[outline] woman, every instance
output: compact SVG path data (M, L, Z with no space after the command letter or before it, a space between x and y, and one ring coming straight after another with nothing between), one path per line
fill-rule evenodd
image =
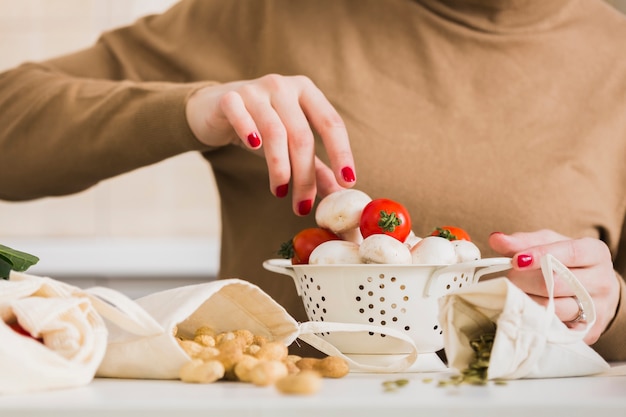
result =
M45 62L26 64L0 75L0 199L21 200L78 192L110 177L188 151L200 151L213 169L220 194L223 232L220 277L242 277L259 285L300 320L305 315L291 283L262 269L261 261L274 256L281 243L314 222L315 198L354 184L371 196L400 200L412 214L415 233L421 237L442 224L456 224L469 231L485 256L513 256L514 269L508 276L541 304L546 300L537 260L548 251L572 269L595 300L598 319L585 340L608 360L625 360L626 311L623 275L626 269L626 164L626 106L622 92L626 90L626 20L603 2L582 0L474 0L254 1L184 0L162 15L145 18L131 26L104 34L92 48ZM571 327L585 325L572 291L561 282L557 287L556 315Z

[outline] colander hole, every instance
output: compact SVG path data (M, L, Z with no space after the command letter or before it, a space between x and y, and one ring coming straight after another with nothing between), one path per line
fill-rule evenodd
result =
M384 321L381 321L381 325L384 326L386 325L386 321L382 320Z
M362 308L360 308L359 311L360 313L364 313L364 309Z
M384 338L385 336L386 338L386 334L380 334L380 336Z
M410 326L405 326L404 329L405 331L409 331L410 330Z
M446 289L449 290L450 289L450 285L448 285L450 284L446 285Z
M385 298L383 297L381 297L379 298L380 302L384 302L385 300Z
M323 313L327 313L327 310L324 308L322 309Z
M326 300L324 295L323 297L322 295L321 300L324 301Z
M385 285L384 284L380 284L379 287L380 289L384 289L385 287Z
M404 314L405 312L406 314L406 310L407 309L404 308L400 309L400 312Z
M384 277L384 274L380 274L379 277L380 279L384 279L385 275Z
M374 305L373 304L369 304L368 307L369 309L373 309L374 307Z
M391 306L392 309L394 309L398 306L394 303L392 303Z
M371 336L375 335L374 334L374 332L371 332L371 331L367 333Z
M392 319L393 322L397 322L398 320L398 318L394 316Z
M363 290L364 288L364 286L363 285L359 285L358 289L359 287L359 290Z
M458 278L457 276L454 276L453 281L456 282Z
M309 297L309 301L312 302L312 297Z
M356 299L356 301L361 301L361 297L359 296L357 296Z
M313 281L313 277L310 277L309 279L312 284Z
M372 282L373 280L373 278L372 277L368 277L367 280L367 282Z
M433 328L433 330L437 330L439 326L437 325L436 324Z
M322 289L321 288L320 285L316 285L318 286L316 287L318 291Z
M397 278L395 277L393 277L389 280L392 282L396 282Z
M459 287L460 289L463 285L463 283L459 283Z
M404 296L403 298L403 302L404 300L405 302L409 300L409 297L408 296Z
M319 310L320 306L319 303L316 303L316 308L318 308Z
M381 310L380 313L381 315L385 315L386 313L386 311L385 310Z
M403 284L404 285L400 285L400 289L403 290L407 289L405 288L407 287Z
M374 322L374 319L370 317L368 320L371 324L372 323Z
M368 296L373 296L373 292L372 291L368 291L367 295L368 293Z

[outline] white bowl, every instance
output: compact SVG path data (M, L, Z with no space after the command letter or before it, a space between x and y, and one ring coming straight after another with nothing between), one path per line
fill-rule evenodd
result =
M443 348L442 330L438 320L438 298L457 289L474 284L484 275L510 269L510 258L487 258L479 260L449 265L398 265L382 264L328 265L292 265L288 259L270 259L263 263L265 269L292 277L310 321L364 324L378 326L382 331L356 333L328 332L319 335L347 356L396 355L406 354L406 345L384 334L386 327L398 330L409 336L416 346L418 354L435 353Z

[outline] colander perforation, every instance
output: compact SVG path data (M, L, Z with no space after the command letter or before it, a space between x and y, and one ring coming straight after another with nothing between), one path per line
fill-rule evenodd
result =
M367 276L364 283L357 284L357 294L355 297L358 307L357 311L364 316L367 322L375 325L386 326L393 322L395 327L400 321L400 325L408 309L402 306L410 302L410 296L406 294L407 288L405 284L399 284L397 277L393 275L389 276L383 273L376 276ZM396 292L403 294L399 299L394 299L387 294ZM406 331L410 331L411 327L409 324L405 324L401 327ZM376 334L369 331L369 335L373 336ZM385 337L384 333L379 336Z
M323 306L326 298L323 294L323 289L321 284L316 284L314 277L306 274L304 274L301 279L302 299L305 300L305 309L312 320L319 321L325 321L324 315L328 312ZM326 332L323 334L327 335L330 333Z

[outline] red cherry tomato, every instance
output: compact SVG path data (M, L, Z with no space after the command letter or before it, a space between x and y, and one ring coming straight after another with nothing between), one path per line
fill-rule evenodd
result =
M324 228L307 228L296 234L290 241L283 243L279 251L279 255L286 259L291 259L292 264L308 264L311 252L320 244L331 240L340 240L340 237L334 233Z
M364 239L372 234L386 234L393 237L402 242L405 240L411 231L411 220L407 209L401 204L393 200L381 198L370 201L364 208L361 215L359 228Z
M445 238L452 241L455 240L461 240L472 241L469 235L464 229L454 226L442 226L436 228L431 234L431 236L437 236Z

